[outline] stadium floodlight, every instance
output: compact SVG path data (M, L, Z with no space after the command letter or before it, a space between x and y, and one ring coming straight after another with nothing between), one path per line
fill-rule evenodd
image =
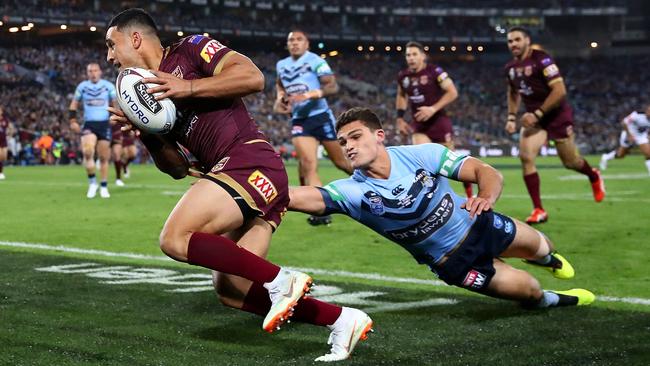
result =
M0 26L3 26L4 24L1 20L0 22Z
M591 48L596 48L598 47L598 43L594 41L593 40L590 44Z
M17 27L11 27L9 30L9 32L14 33L19 31L19 28Z
M457 48L455 47L457 46L451 46L451 48L450 48L452 52L455 52Z
M369 45L368 50L372 52L372 50L373 52L375 48L374 47L374 46L370 46Z
M481 52L484 50L484 47L482 46L478 46L477 49L480 53Z
M391 50L391 47L389 46L385 46L385 51L387 51L387 52Z
M27 26L31 28L35 27L34 26L34 23L30 22Z
M363 51L363 46L359 45L357 48L357 49L359 52Z
M91 32L94 32L98 29L94 26L91 26L90 29Z
M184 35L183 31L178 31L177 33L177 37L178 36L180 37Z
M208 32L204 32L203 35L203 36L208 37L210 36Z
M402 50L402 46L397 45L399 46L396 47L396 51L401 52Z
M446 47L444 46L440 46L439 49L442 53L443 52L446 50Z
M468 52L471 52L473 49L474 48L470 45L469 44L466 48Z
M424 50L427 51L429 51L430 47L429 49L429 46L424 46Z
M65 30L67 29L67 25L63 24L61 26L60 24L60 29Z
M318 48L320 49L324 49L325 46L323 42L319 42L318 44Z
M329 54L330 57L334 57L338 55L339 53L338 51L334 50L332 51L330 51Z
M32 28L30 27L26 25L27 26L22 26L21 29L23 31L28 31Z

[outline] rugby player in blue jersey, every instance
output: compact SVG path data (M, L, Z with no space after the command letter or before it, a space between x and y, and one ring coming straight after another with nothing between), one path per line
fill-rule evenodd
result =
M574 271L569 262L556 252L552 243L546 236L528 225L491 210L502 190L502 176L497 170L475 158L460 155L439 144L428 144L393 147L384 147L385 133L377 116L370 109L354 108L340 115L336 126L338 140L355 170L350 178L335 181L324 187L295 187L290 190L290 209L315 215L341 213L349 216L403 247L421 264L428 265L445 283L494 297L518 301L526 307L539 308L573 305L589 305L596 297L590 292L583 289L556 291L543 290L537 280L527 272L510 266L499 258L522 258L528 263L544 267L562 280L574 277ZM479 184L478 196L465 199L456 195L449 185L448 179Z
M319 144L322 144L332 162L340 169L350 174L351 169L337 141L334 127L335 119L325 97L337 93L338 87L335 76L326 61L317 55L309 51L309 41L305 31L295 30L288 34L287 45L290 56L279 61L276 66L277 73L276 88L277 95L274 107L275 113L291 114L292 134L292 142L295 148L299 162L299 173L301 185L318 186L322 184L317 172L318 162L317 155ZM331 218L327 215L323 217L312 216L308 219L311 225L327 224L331 223Z
M81 140L84 166L87 172L89 183L87 198L94 198L99 187L101 198L110 198L107 185L108 165L110 157L111 127L109 123L110 115L107 108L111 106L117 107L115 86L110 82L101 78L102 72L98 63L91 63L87 65L87 79L80 83L76 88L73 99L69 107L70 128L73 133L82 133ZM100 185L97 184L95 173L95 148L100 162ZM78 122L77 113L79 104L83 105L84 122L81 127Z

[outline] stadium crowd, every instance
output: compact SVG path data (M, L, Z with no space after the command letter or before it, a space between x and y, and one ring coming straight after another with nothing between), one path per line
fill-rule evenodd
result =
M11 160L16 164L77 162L80 158L78 138L68 130L67 109L76 85L85 78L85 64L100 61L106 79L113 81L117 72L104 61L104 49L99 46L89 46L79 43L70 45L0 48L0 105L19 132L10 143ZM612 149L616 144L619 128L618 122L633 110L642 108L645 103L643 87L649 83L650 76L641 72L650 59L620 57L584 60L574 59L559 60L558 64L565 76L570 101L575 110L576 126L579 146L584 153L600 152ZM516 137L508 136L503 128L506 115L505 85L502 67L504 63L488 62L479 57L475 60L438 60L439 56L434 53L435 62L447 70L458 88L460 97L447 109L454 122L457 144L462 147L511 144ZM338 95L328 99L336 115L351 106L363 105L373 107L384 121L394 122L394 106L397 71L404 67L402 54L371 53L345 53L327 59L336 73L341 87ZM249 52L243 51L256 62L267 78L265 92L247 98L248 107L260 126L276 147L291 150L288 118L271 112L275 95L275 64L285 53ZM387 123L389 144L399 144L407 141L396 133L393 123ZM43 146L52 139L51 147ZM43 136L51 136L43 141ZM16 70L30 71L20 73Z

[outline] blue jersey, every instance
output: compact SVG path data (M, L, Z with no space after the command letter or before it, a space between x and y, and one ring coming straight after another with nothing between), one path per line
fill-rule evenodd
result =
M319 77L334 74L326 61L314 53L308 51L295 61L291 56L277 62L276 68L278 77L288 96L306 93L307 91L321 88ZM323 97L318 99L309 99L292 105L292 116L294 119L310 117L328 111L329 107L326 100Z
M116 91L114 85L110 82L102 79L95 83L88 80L82 82L77 86L74 97L75 100L83 103L84 111L84 122L104 122L109 120L110 115L107 109L110 105L110 102L116 99Z
M459 207L466 199L455 194L450 187L447 177L456 178L467 157L459 155L441 145L429 143L420 145L392 147L387 148L390 159L390 175L388 179L377 179L368 177L358 170L349 178L335 181L325 186L322 192L328 207L336 212L343 213L365 225L392 241L399 244L413 255L419 263L434 263L463 240L475 220L469 216L469 212Z

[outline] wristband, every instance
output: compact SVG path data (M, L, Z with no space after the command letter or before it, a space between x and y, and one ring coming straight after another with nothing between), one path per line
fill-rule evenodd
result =
M69 112L69 119L76 119L77 117L77 110L73 110L71 109L67 112Z
M397 114L397 118L404 118L406 110L404 109L397 109L396 116Z
M310 94L311 99L319 99L323 97L323 91L320 89L313 89L315 90L311 90L310 93L315 93L315 95L312 95Z
M544 114L543 110L540 107L533 112L533 114L538 118L536 119L541 120L543 118Z
M512 122L516 121L516 117L515 113L509 113L508 116L507 120L508 122Z

